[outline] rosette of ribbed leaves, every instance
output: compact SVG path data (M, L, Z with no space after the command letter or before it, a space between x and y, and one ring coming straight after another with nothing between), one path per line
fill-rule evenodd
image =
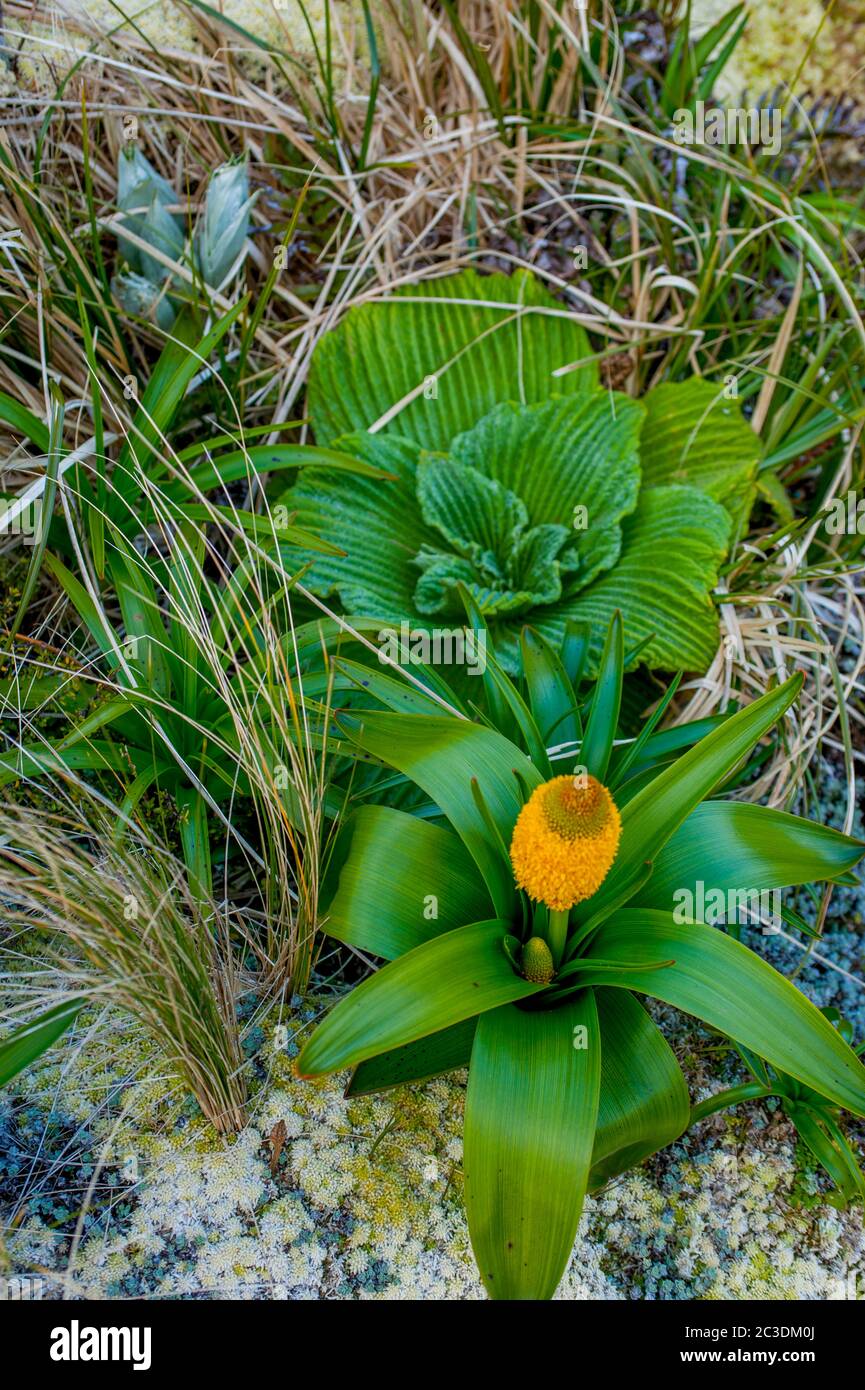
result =
M600 389L586 336L558 303L527 275L481 277L466 271L355 310L318 346L310 374L309 409L318 441L367 459L395 474L383 487L309 471L284 499L303 526L340 545L345 557L314 558L307 582L323 596L337 594L345 609L427 629L446 627L462 616L461 585L470 593L489 627L499 658L512 673L518 668L518 632L526 621L558 643L570 618L592 627L592 661L596 660L613 610L622 610L630 647L645 641L641 660L665 669L706 667L717 645L718 625L711 594L734 529L746 512L759 447L753 434L720 389L700 380L660 387L641 401ZM557 369L584 361L586 365L558 377Z
M794 815L725 798L718 793L798 696L802 677L795 676L737 712L659 734L666 699L636 740L621 739L618 727L624 660L622 622L614 614L589 699L578 673L586 633L570 628L559 650L531 630L522 634L523 680L514 684L491 656L476 700L477 720L448 714L414 687L408 714L395 680L358 667L355 679L386 708L340 715L341 748L381 762L415 785L440 820L365 801L340 831L323 888L326 930L335 938L386 963L328 1012L302 1050L298 1070L307 1077L353 1067L350 1094L382 1090L468 1066L464 1161L467 1216L479 1272L493 1298L550 1298L571 1256L584 1194L676 1139L692 1118L685 1079L664 1036L636 995L657 998L701 1020L782 1076L799 1125L816 1113L821 1128L807 1140L836 1177L844 1159L837 1109L865 1115L865 1067L837 1028L788 980L728 931L683 916L676 908L681 887L760 891L820 881L845 881L865 851L863 843ZM551 938L554 914L517 890L508 851L517 817L535 789L554 777L542 730L567 728L578 764L609 788L621 815L617 855L599 890L565 914L564 948L552 978L523 969L525 941ZM729 1100L780 1093L768 1084Z

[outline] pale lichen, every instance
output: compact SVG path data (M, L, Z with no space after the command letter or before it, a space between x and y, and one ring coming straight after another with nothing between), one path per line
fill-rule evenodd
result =
M717 96L736 101L746 92L754 99L781 86L797 93L849 95L865 102L865 28L862 24L862 8L858 0L839 0L830 9L818 0L786 0L783 5L760 3L756 0L747 0L748 22L744 34L716 85ZM693 34L702 35L733 7L733 0L692 0Z

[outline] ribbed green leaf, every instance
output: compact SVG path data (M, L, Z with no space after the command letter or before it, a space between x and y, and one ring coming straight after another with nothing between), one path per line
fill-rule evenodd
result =
M54 1043L72 1024L83 1006L83 999L72 998L63 1001L0 1039L0 1087L4 1086L20 1072L29 1066L51 1047Z
M703 670L709 663L718 645L718 616L709 596L729 541L730 519L720 504L694 488L659 487L642 490L636 511L622 522L622 552L616 565L583 591L533 615L533 624L554 643L561 641L567 617L593 626L593 665L596 661L613 611L621 609L625 624L625 643L630 647L650 638L639 659L649 666L668 670L687 669Z
M551 1299L571 1255L589 1174L598 1104L602 1052L593 992L585 991L575 1000L555 1011L527 1012L511 1006L486 1014L479 1020L471 1060L466 1105L464 1146L465 1200L471 1240L482 1279L492 1299Z
M647 413L641 441L641 455L644 487L671 484L684 484L698 488L724 505L738 523L747 517L753 502L756 467L762 451L760 441L743 416L738 402L725 398L723 386L695 378L682 383L664 383L643 397Z
M481 277L469 269L457 275L422 282L400 290L385 300L351 309L338 327L320 340L311 363L307 403L318 444L326 444L348 432L367 429L409 397L410 403L394 413L386 427L430 449L441 449L501 401L531 402L545 400L554 392L567 396L597 385L597 372L586 335L534 275L522 273ZM557 379L552 374L557 367L588 358L587 366Z
M690 1112L689 1096L682 1072L667 1042L640 1003L625 990L599 988L595 990L601 1037L601 1070L599 1107L589 1186L594 1189L642 1161L651 1154L673 1142L688 1127Z
M622 394L597 391L573 397L558 398L526 408L512 403L500 404L452 443L448 456L464 467L488 474L524 504L531 528L554 527L563 533L573 554L561 564L571 586L582 588L615 563L621 547L620 521L636 507L640 479L639 442L644 410L639 403Z
M399 1085L426 1080L445 1073L468 1066L478 1021L477 1017L472 1017L441 1031L399 1048L371 1058L359 1064L346 1091L347 1095L367 1094L392 1088Z
M865 853L865 844L830 828L772 809L743 802L709 801L698 806L655 858L653 873L630 905L642 907L673 908L675 892L702 880L705 892L737 890L758 892L834 878L856 866Z
M469 922L480 920L490 911L490 899L469 854L454 833L387 806L362 806L341 831L324 888L325 915L324 928L331 936L378 956L391 960L427 940ZM335 889L331 902L327 902L327 890L332 883Z
M413 949L361 983L326 1016L302 1051L297 1064L301 1076L312 1076L339 1070L444 1029L499 1005L526 997L544 988L517 976L503 948L509 924L497 921L487 921L461 927Z
M297 483L278 500L294 514L294 523L317 534L344 552L340 557L300 552L299 559L311 561L312 568L306 581L323 597L337 591L346 611L376 615L397 625L413 617L413 593L421 573L414 558L431 537L415 498L415 474L418 455L417 446L402 438L352 435L339 440L339 451L392 475L392 481L333 472L328 468L305 467Z
M598 982L645 992L700 1019L757 1053L772 1065L854 1113L865 1116L865 1068L831 1023L797 988L754 953L718 929L694 923L676 923L670 913L647 909L623 909L601 926L588 951L585 959L621 964L621 973L615 978L606 970ZM655 970L644 967L673 962ZM590 968L585 982L593 982Z

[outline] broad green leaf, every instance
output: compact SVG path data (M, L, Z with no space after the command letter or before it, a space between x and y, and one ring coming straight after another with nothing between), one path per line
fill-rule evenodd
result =
M480 1274L492 1299L551 1299L572 1253L590 1168L597 1112L601 1066L601 1042L593 993L585 990L578 998L556 1010L527 1012L510 1005L481 1016L473 1045L466 1102L464 1146L465 1200L470 1235Z
M585 956L589 967L595 958L607 964L621 962L621 973L615 978L606 971L598 982L643 991L708 1023L822 1095L859 1115L865 1115L865 1068L831 1023L797 988L753 952L718 929L697 923L677 923L669 912L630 908L620 911L600 927ZM657 970L644 967L672 962ZM585 982L593 983L590 968Z
M399 1085L422 1081L468 1066L478 1021L477 1017L472 1017L441 1031L399 1048L371 1058L359 1064L346 1091L349 1096L371 1093L390 1089Z
M422 788L450 822L485 877L492 893L489 832L470 788L474 777L504 844L509 846L515 821L523 804L515 769L532 790L542 781L538 772L521 751L495 731L461 719L375 712L340 716L339 725L357 745L402 772Z
M660 908L673 908L677 890L692 889L697 881L702 881L706 895L712 890L760 892L828 879L854 868L865 854L865 844L828 827L774 809L742 802L708 801L696 807L656 857L652 875L630 906Z
M490 913L490 899L468 852L453 832L387 806L363 805L340 831L323 890L324 928L328 934L361 950L390 960L430 939ZM328 903L328 888L334 893Z
M29 1066L51 1047L54 1043L72 1024L83 1006L84 1001L79 998L72 998L63 1001L0 1039L0 1087L4 1086L19 1073Z
M490 475L523 502L532 526L552 525L566 529L577 553L572 570L581 587L613 562L618 550L616 524L635 507L640 483L639 440L644 417L642 404L622 394L599 390L524 404L511 401L497 405L452 442L447 454L459 464Z
M562 639L567 618L591 624L593 629L592 666L596 667L605 633L615 609L622 610L627 646L646 641L639 659L650 667L668 670L705 670L717 649L719 634L717 611L709 598L729 543L730 519L721 505L694 488L672 486L643 488L636 511L622 522L622 550L616 565L572 598L533 613L532 623L555 644Z
M413 949L361 983L325 1017L303 1049L297 1063L299 1074L308 1077L336 1071L442 1030L505 1003L528 997L545 987L530 983L516 974L505 953L504 940L509 924L498 921L484 921L457 929Z
M601 1036L601 1071L599 1108L592 1160L590 1186L593 1190L675 1140L688 1126L690 1115L689 1095L680 1067L665 1038L639 1002L626 990L597 988L595 992Z
M762 451L760 441L745 419L738 402L727 400L723 386L696 377L681 383L665 383L653 389L643 398L647 413L640 446L644 489L673 483L698 488L725 506L738 524L746 520L753 503L757 464Z
M328 444L345 433L368 429L389 415L385 428L412 439L427 449L443 449L461 432L470 428L500 401L527 403L546 400L551 394L573 395L597 385L597 370L586 335L534 275L520 271L510 277L498 274L482 277L470 270L452 276L421 281L377 302L351 309L337 328L322 337L313 356L308 384L308 406L318 444ZM556 368L586 359L586 366L559 378L552 376Z

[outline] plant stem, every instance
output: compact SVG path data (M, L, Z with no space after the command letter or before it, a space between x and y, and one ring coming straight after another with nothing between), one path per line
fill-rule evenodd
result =
M749 1082L723 1091L700 1102L691 1109L690 1123L691 1125L722 1109L745 1101L764 1098L778 1093L771 1088L756 1082Z
M547 940L553 959L554 965L558 968L563 955L567 937L569 913L567 909L563 910L549 910L549 923L547 933Z

